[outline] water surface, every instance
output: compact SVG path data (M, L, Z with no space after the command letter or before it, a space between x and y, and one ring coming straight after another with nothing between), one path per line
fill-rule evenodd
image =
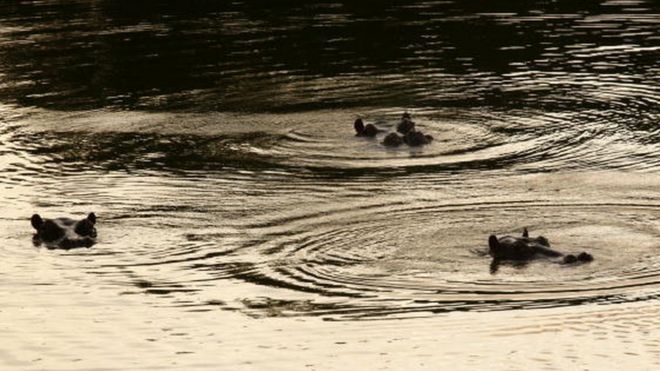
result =
M308 2L141 2L88 0L3 4L0 8L0 180L3 259L0 327L9 335L0 345L0 360L9 368L61 369L192 368L281 368L346 369L356 361L382 368L456 366L473 369L499 363L512 368L604 368L614 364L645 369L657 367L660 225L660 16L656 3L643 1L515 2L504 6L481 1ZM591 264L566 267L547 260L521 265L502 264L494 274L485 251L488 234L520 234L523 228L548 237L555 248L568 252L590 251L597 259ZM35 211L46 217L84 215L92 210L99 216L99 242L91 249L51 250L32 246L29 218ZM406 110L434 142L422 148L384 149L379 140L353 137L352 123L358 116L388 132Z

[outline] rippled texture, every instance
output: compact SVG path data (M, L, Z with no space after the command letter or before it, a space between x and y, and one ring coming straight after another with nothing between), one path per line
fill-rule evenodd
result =
M505 5L482 1L301 2L133 2L121 1L23 2L0 5L0 206L2 277L0 327L10 340L0 341L0 363L9 368L64 369L187 368L352 368L360 362L380 368L435 368L439 365L475 369L502 365L513 369L628 368L658 368L660 263L660 15L655 1L513 2ZM500 265L495 272L486 251L488 234L519 235L524 227L549 238L554 248L569 253L592 252L594 263L568 267L549 260ZM32 246L29 216L81 216L92 210L98 217L98 243L90 249L49 250ZM410 112L418 128L436 138L429 146L386 148L380 143L404 112ZM384 130L374 139L355 137L351 125L358 116ZM219 347L235 356L217 355Z
M138 6L127 0L17 3L3 6L3 29L0 37L5 81L0 92L5 99L23 104L67 109L108 107L140 109L179 109L232 111L295 110L333 107L468 107L523 108L538 107L548 112L578 104L586 109L625 105L628 112L657 104L658 45L658 11L656 2L615 3L589 1L529 2L524 1L503 5L486 1L440 2L316 2L286 1L266 6L247 2L172 2L144 1Z

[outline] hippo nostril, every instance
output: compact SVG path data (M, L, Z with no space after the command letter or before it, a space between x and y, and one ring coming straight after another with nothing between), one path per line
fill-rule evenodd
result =
M66 249L70 248L74 246L73 241L69 240L71 239L62 239L58 244L61 248L65 248Z
M61 240L58 244L61 248L66 248L64 249L79 247L89 247L93 245L94 243L94 239L89 237L83 237L81 238L65 238Z
M582 262L589 262L593 261L593 256L590 254L586 252L581 252L577 257L578 260Z

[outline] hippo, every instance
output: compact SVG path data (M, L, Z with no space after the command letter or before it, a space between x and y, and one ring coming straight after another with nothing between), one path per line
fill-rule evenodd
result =
M426 135L419 131L412 130L405 134L403 138L403 142L404 142L410 146L419 146L429 144L434 138L430 135Z
M433 137L430 135L426 135L420 131L415 130L415 123L412 121L409 113L405 112L402 116L401 120L398 124L396 130L399 133L404 134L401 136L396 133L391 133L386 136L381 143L383 145L387 147L397 147L404 143L413 147L428 144L433 141ZM357 118L354 123L354 128L356 132L356 136L373 138L381 131L375 125L371 124L365 125L361 118Z
M565 254L550 248L550 244L547 238L540 236L534 238L530 238L527 229L525 228L521 237L505 236L498 238L494 235L489 236L489 254L493 257L494 261L508 260L513 261L527 261L539 256L544 256L554 258L564 257L560 263L567 264L580 262L585 263L593 260L593 256L587 252L583 252L576 256L572 254Z
M405 112L402 116L401 120L397 125L396 131L404 135L411 131L414 131L415 127L415 123L413 122L409 113Z
M369 137L375 137L378 132L378 129L372 124L368 124L365 126L362 119L358 118L359 119L356 119L354 123L354 127L356 132L356 136Z
M384 139L382 143L384 146L389 147L397 147L403 144L403 138L397 134L395 133L389 133Z
M404 143L410 146L421 146L430 143L433 139L432 135L427 135L415 129L415 123L412 121L411 116L407 111L402 116L401 121L397 124L396 131L399 133L403 134L403 138L395 133L392 133L386 136L382 144L389 147L397 147Z
M58 248L67 249L79 247L90 247L96 242L97 232L95 228L96 220L96 215L92 212L85 219L77 220L66 218L44 219L39 214L34 214L31 218L31 223L37 232L32 239L37 247L43 243L49 248Z

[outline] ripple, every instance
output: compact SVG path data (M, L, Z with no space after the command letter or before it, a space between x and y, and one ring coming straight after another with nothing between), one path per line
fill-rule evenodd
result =
M237 277L242 280L326 296L352 298L335 311L327 308L318 314L326 318L343 319L359 319L389 316L413 316L459 310L482 311L538 308L593 303L605 304L658 298L656 287L660 279L660 266L652 254L658 246L657 214L660 205L553 203L521 201L470 204L428 205L411 208L404 203L362 205L268 222L267 226L249 232L265 234L262 243L248 247L257 248L269 261ZM553 246L567 252L589 250L596 256L596 261L588 266L567 267L544 261L533 262L525 266L505 266L496 276L489 273L489 258L474 250L484 249L485 237L493 231L514 231L517 218L507 215L525 213L525 224L536 226L557 242ZM278 313L285 315L311 315L308 311L279 308ZM246 310L256 316L255 307L249 304ZM617 219L613 223L611 215L616 211ZM641 226L639 220L652 220Z
M331 320L421 317L451 311L491 311L553 307L589 303L607 304L656 299L660 264L653 254L659 238L657 177L642 173L620 173L621 169L574 172L570 169L545 173L499 169L448 171L434 164L408 172L379 171L338 176L352 167L330 168L330 175L316 170L322 161L301 149L326 144L345 132L331 133L323 140L302 126L285 135L185 136L179 135L67 133L16 130L5 146L25 159L11 165L22 180L17 202L26 226L30 207L39 207L45 216L96 211L100 221L99 245L91 249L65 253L59 269L69 269L83 260L83 269L126 294L147 294L164 305L204 308L207 302L223 301L225 310L237 310L252 316L318 316ZM568 252L591 251L597 260L586 266L564 267L544 260L522 266L502 265L496 275L490 273L490 260L485 254L485 235L517 233L524 227L549 237L557 249ZM477 132L497 142L500 137L532 142L550 134L546 126L563 126L565 117L547 113L542 125L534 118L496 130L484 123ZM581 144L595 141L600 135L596 129L586 139L560 135L567 144L550 152L558 159L571 157ZM235 168L230 164L256 154L282 167ZM217 298L210 287L231 285L240 281L237 301ZM290 154L296 150L298 161L313 161L317 166L295 166L277 158L276 152ZM522 158L548 158L532 150L515 152L519 165ZM130 149L121 162L103 152L114 153L119 145ZM245 289L254 286L267 291L264 296L244 296ZM316 156L335 164L337 155L320 149ZM70 158L79 158L81 153L91 169L82 171ZM438 122L423 118L418 124L427 130ZM370 143L353 135L346 137L354 143ZM417 160L412 156L398 160L402 163ZM484 116L479 122L490 122L493 116ZM8 216L17 214L7 205ZM23 232L14 238L29 238ZM181 153L192 149L194 156Z
M45 170L77 172L80 165L72 161L74 157L90 162L87 166L136 168L220 170L229 166L239 167L248 165L257 168L280 167L286 171L298 173L300 168L324 170L331 172L356 170L475 171L486 169L541 171L617 169L627 170L654 171L660 164L658 134L653 113L640 114L627 105L626 111L602 110L591 108L574 111L539 111L531 109L517 109L501 112L483 109L461 109L435 108L410 110L419 129L435 137L431 144L416 148L407 147L387 148L380 143L387 132L392 131L404 109L370 110L360 115L369 123L375 123L383 132L375 139L353 137L352 122L358 114L338 111L280 114L245 115L233 114L194 115L180 114L175 117L153 114L102 112L81 113L64 117L69 125L58 128L52 126L53 115L46 112L30 117L24 130L11 135L14 150L6 155L9 172L15 166L36 170L35 164L16 157L23 151L46 155ZM118 147L123 148L122 155L112 158ZM617 94L624 95L626 90L616 88ZM194 135L186 134L189 130L196 130ZM54 134L53 130L66 132ZM182 124L173 125L175 120Z
M326 368L351 348L345 369L357 363L400 369L414 364L476 369L502 364L531 368L657 368L660 344L650 329L657 328L660 274L660 177L658 13L652 0L609 0L602 2L512 2L393 1L378 7L362 2L194 2L146 2L137 8L124 1L3 2L0 20L0 202L3 332L12 341L0 358L9 368L92 369L106 363L115 368L162 368L162 360L174 358L177 368L234 368L248 364L262 368ZM589 264L568 267L546 260L492 267L485 246L488 234L519 234L523 226L548 237L557 249L567 252L591 251L597 260ZM29 215L76 217L92 211L98 216L99 243L88 249L50 250L33 246ZM406 110L435 141L422 148L385 149L379 142ZM373 140L353 137L352 123L358 116L386 131ZM220 343L238 356L228 358L217 352Z
M12 203L2 207L14 216L13 206L26 214L11 220L26 220L33 207L48 215L96 212L105 228L94 249L64 252L59 270L84 261L84 270L129 294L146 294L163 305L202 308L221 299L223 309L240 311L251 316L319 316L329 320L349 320L418 317L453 311L493 311L554 307L589 303L606 304L656 299L660 264L653 254L659 237L657 179L649 170L657 169L655 130L629 121L613 122L611 112L592 109L569 112L543 112L528 108L507 110L427 108L411 110L419 127L436 138L433 144L417 149L386 149L375 140L354 137L350 131L355 114L339 111L252 115L143 114L96 111L60 115L71 124L60 130L51 124L57 113L34 112L17 120L19 124L1 132L5 170L14 175L0 182L6 188L17 187ZM597 260L589 265L568 268L545 260L523 265L502 265L496 275L490 273L490 260L485 253L485 235L519 233L523 226L550 237L557 249L568 252L591 251ZM214 297L211 287L222 281L265 290L265 296L245 296L243 287L234 301ZM392 130L402 109L369 110L362 116L385 130ZM195 135L181 133L191 127L200 128ZM182 119L179 129L170 123ZM164 119L167 132L159 132Z

